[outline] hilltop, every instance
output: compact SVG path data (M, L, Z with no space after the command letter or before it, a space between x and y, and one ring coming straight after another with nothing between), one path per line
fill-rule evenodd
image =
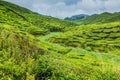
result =
M106 12L96 15L85 17L87 18L79 19L78 19L74 21L80 24L95 24L108 23L113 22L120 21L120 12L111 13L107 12Z

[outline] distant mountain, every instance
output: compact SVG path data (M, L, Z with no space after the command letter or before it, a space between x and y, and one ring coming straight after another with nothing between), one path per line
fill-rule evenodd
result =
M99 14L93 14L90 16L95 16Z
M105 23L113 22L120 21L120 12L111 13L107 12L102 13L97 15L95 13L94 16L89 16L83 19L75 20L75 22L82 24L92 24Z
M80 20L89 16L90 15L85 14L81 14L79 15L75 15L71 17L66 17L65 20Z
M119 75L120 63L120 24L119 22L107 24L101 24L96 25L92 24L88 25L79 25L72 22L52 17L39 14L31 11L23 7L1 0L0 1L0 80L55 80L107 80L118 80L118 76L115 75ZM108 18L105 16L110 15L112 14L106 13L104 13L104 18ZM81 20L84 20L90 16L84 17L88 15L83 15L83 19ZM98 15L94 14L95 15L91 15L96 19ZM105 67L107 64L109 68ZM79 19L78 22L80 22ZM118 14L117 12L116 15Z

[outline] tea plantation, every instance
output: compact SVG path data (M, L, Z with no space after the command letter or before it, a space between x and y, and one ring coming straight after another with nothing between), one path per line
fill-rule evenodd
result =
M117 18L116 21L115 21L107 23L102 23L98 24L98 23L83 25L75 24L77 23L67 21L49 16L42 15L35 12L33 12L25 8L6 1L0 0L0 80L119 80L120 78L120 20L119 22Z

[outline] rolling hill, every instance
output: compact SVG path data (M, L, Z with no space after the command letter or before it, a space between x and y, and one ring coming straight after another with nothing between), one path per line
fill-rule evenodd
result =
M0 1L0 23L4 23L14 26L19 27L21 30L30 32L31 33L35 35L45 34L49 32L62 31L64 31L64 28L67 27L71 27L77 25L74 23L62 20L48 16L41 15L37 13L31 11L27 9L14 4L3 1Z
M113 22L120 21L120 12L111 13L107 12L102 13L97 15L91 16L84 18L81 20L76 20L75 22L82 24L95 24L108 23Z
M59 47L55 48L53 45L46 42L40 40L35 37L37 36L44 35L49 33L52 32L60 32L64 31L64 28L67 27L71 27L77 25L73 23L48 16L41 15L37 13L31 11L25 8L8 2L0 0L0 80L24 80L28 79L27 76L28 78L33 80L32 77L34 78L32 70L33 66L33 62L35 64L39 57L40 56L46 53L50 53L50 51L58 52L61 53L65 53L69 51L71 49L63 47ZM65 49L64 50L64 51L61 50Z
M118 22L112 22L114 23L109 23L97 25L93 24L94 25L86 25L85 27L85 25L72 28L68 29L68 31L60 35L52 37L50 40L53 42L57 43L61 43L69 46L75 47L86 48L90 48L92 50L104 51L108 51L116 49L120 49L120 23Z
M79 25L75 23L48 16L42 15L31 11L23 7L13 4L12 3L0 0L0 80L107 80L119 80L120 73L120 45L119 47L120 37L119 33L120 31L120 24L118 20L118 22L114 22L107 24L100 24ZM106 17L108 16L103 16Z

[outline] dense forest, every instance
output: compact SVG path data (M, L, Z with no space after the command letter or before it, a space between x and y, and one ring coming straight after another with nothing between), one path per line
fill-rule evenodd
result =
M119 80L120 78L120 14L119 12L113 13L109 13L107 12L93 16L88 16L88 17L77 20L72 21L60 19L49 16L47 16L37 13L25 8L12 3L0 0L0 80Z

